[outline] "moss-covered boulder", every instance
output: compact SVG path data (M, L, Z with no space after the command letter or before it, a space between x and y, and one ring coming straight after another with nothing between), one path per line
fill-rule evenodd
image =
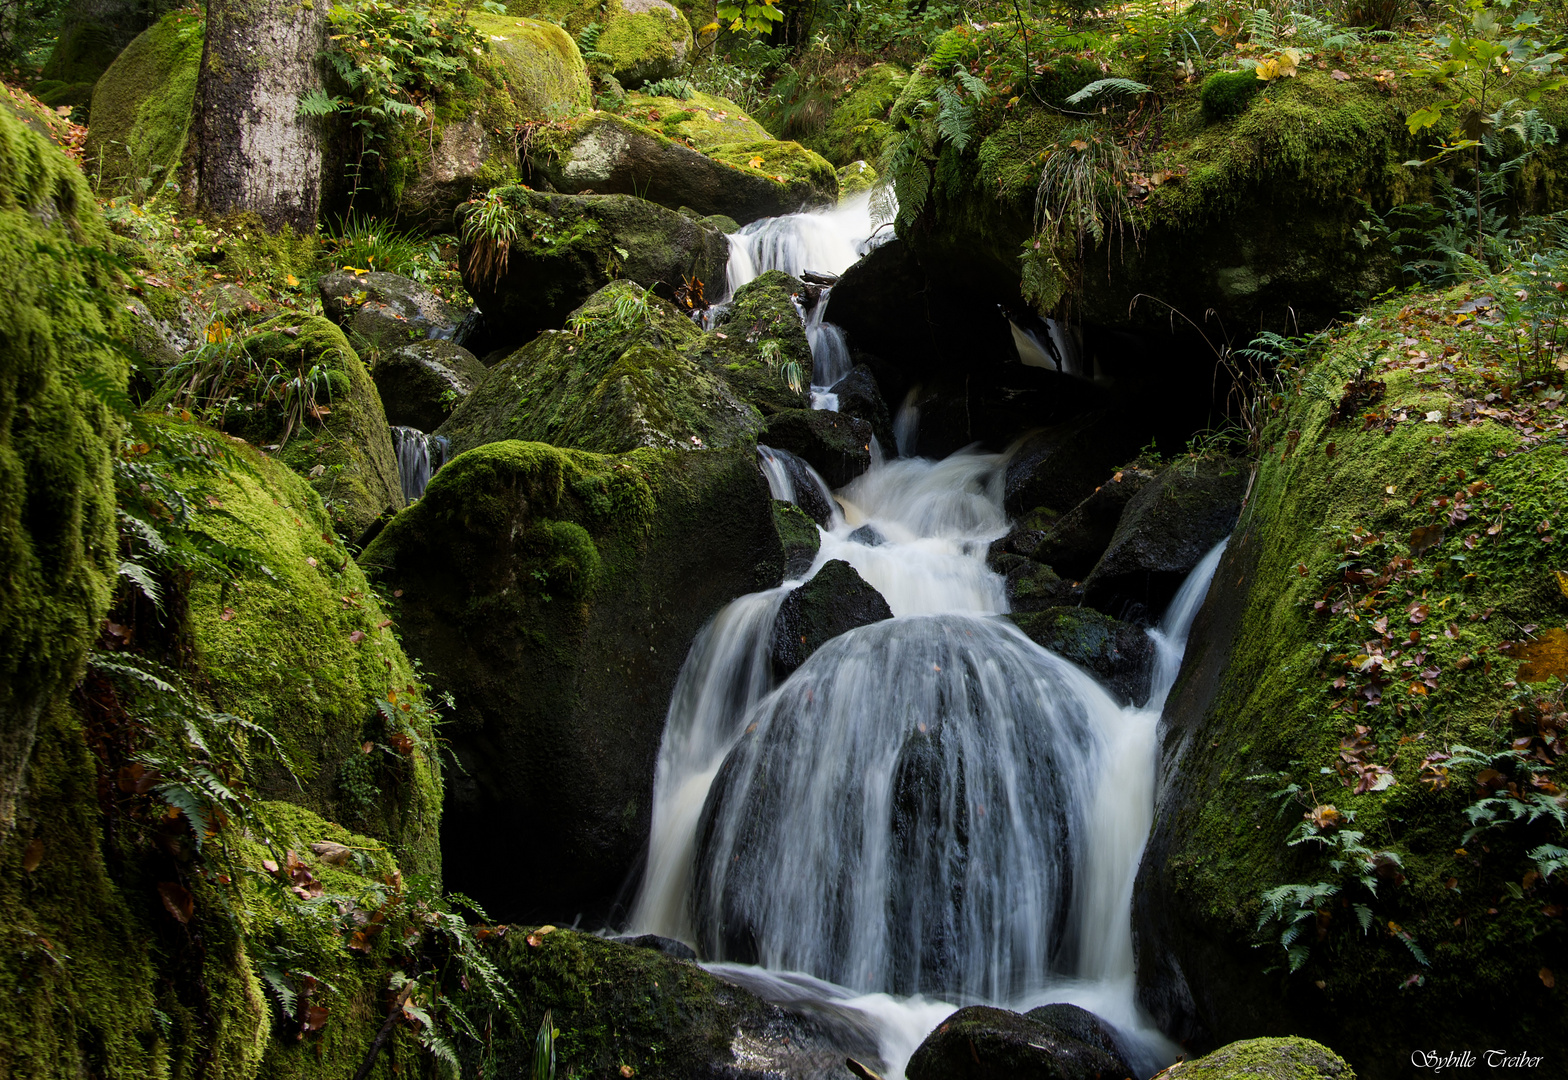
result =
M713 339L672 306L631 282L617 281L598 291L571 318L576 332L548 331L487 371L474 390L440 429L456 453L502 439L522 439L604 453L619 453L639 447L693 450L742 446L754 442L761 427L760 414L733 392L715 358L703 354Z
M477 1046L467 1053L463 1065L498 1069L500 1075L530 1075L539 1022L547 1009L560 1033L555 1043L558 1074L598 1078L633 1076L659 1077L780 1076L833 1076L843 1071L846 1055L879 1067L877 1045L864 1034L768 1004L743 987L688 962L642 948L563 928L515 926L494 947L490 956L521 996L520 1022L505 1025L480 1056Z
M700 215L722 214L744 224L765 217L781 215L838 201L837 179L831 164L798 144L767 139L709 145L700 151L642 124L612 113L595 111L563 127L539 133L529 144L529 160L560 192L634 195L671 208L690 207Z
M294 400L295 415L260 414L242 430L265 445L281 445L282 460L306 479L324 500L335 529L348 540L357 541L374 522L404 505L387 423L376 386L341 330L321 316L284 315L263 324L244 339L244 347L254 359L311 389Z
M574 39L559 26L536 19L471 12L468 17L475 29L488 38L490 51L504 69L508 91L526 120L560 121L592 108L592 93L586 65Z
M1087 1042L1049 1022L1045 1016L1025 1015L986 1006L971 1006L958 1010L925 1038L909 1061L906 1073L910 1080L977 1080L997 1076L1027 1076L1050 1080L1099 1080L1130 1075L1131 1071L1115 1053L1094 1042Z
M1052 606L1036 611L1015 612L1008 617L1036 643L1089 671L1124 705L1140 706L1148 699L1154 655L1153 645L1144 629L1115 619L1090 608Z
M654 765L675 676L698 629L724 602L780 580L782 553L768 491L750 450L700 452L644 449L609 457L508 440L461 453L433 477L423 499L392 521L360 559L385 587L402 591L397 612L405 643L437 688L454 694L457 708L443 733L463 767L445 803L443 850L448 884L480 900L495 917L596 918L606 912L646 843L651 811ZM540 861L499 857L494 842L498 834L549 838Z
M683 141L696 149L705 150L717 145L771 139L769 131L728 98L696 91L684 98L657 96L635 92L627 95L615 110L630 119L675 140Z
M808 293L805 284L779 270L767 272L738 289L713 328L731 356L725 363L726 377L741 395L765 414L810 407L805 388L810 384L813 367L811 350L796 302ZM792 389L785 376L795 374L802 389Z
M666 0L608 0L603 6L604 28L597 40L596 49L610 58L603 62L604 71L626 87L634 90L649 82L672 77L679 74L693 45L693 36L690 24L680 10Z
M1192 1080L1228 1080L1240 1076L1265 1080L1355 1080L1356 1074L1349 1064L1322 1044L1301 1037L1274 1037L1253 1039L1232 1043L1202 1057L1183 1063L1180 1073Z
M781 605L773 626L771 656L775 677L782 679L799 667L809 656L830 639L855 628L893 617L885 598L847 562L835 559L826 562L808 582L790 593Z
M497 346L523 344L545 329L563 329L571 312L611 281L624 278L650 288L660 284L672 289L691 277L706 283L722 281L728 259L728 242L722 234L651 202L623 195L566 196L545 194L517 186L491 191L485 211L503 220L511 239L504 248L467 238L462 250L465 286L485 315L487 327Z
M228 581L204 577L192 581L186 603L191 646L220 707L248 716L278 738L300 783L279 769L261 770L255 778L258 790L387 840L410 872L439 872L438 826L442 787L433 741L394 755L383 749L363 752L365 742L387 748L391 734L376 702L411 694L415 676L363 575L333 529L333 520L307 481L267 456L236 446L227 451L229 464L219 479L192 479L188 498L203 510L197 527L217 541L254 553L259 564L242 566Z
M1564 882L1542 875L1543 845L1568 846L1556 815L1515 821L1509 791L1564 786L1564 759L1540 741L1561 722L1560 687L1536 682L1563 670L1552 649L1568 616L1556 576L1562 507L1568 503L1568 459L1540 438L1565 418L1554 374L1524 380L1493 327L1454 326L1467 289L1450 294L1412 294L1368 310L1313 359L1267 432L1250 497L1189 640L1186 664L1164 713L1161 797L1133 902L1141 999L1163 1029L1199 1051L1260 1032L1293 1032L1330 1042L1365 1078L1409 1076L1410 1053L1389 1054L1388 1031L1401 1031L1406 1048L1470 1049L1547 1046L1568 1021L1551 973L1568 969ZM1284 934L1295 918L1307 927L1297 939Z
M185 8L165 16L133 40L105 71L94 87L92 117L85 146L86 159L97 174L102 192L139 194L142 184L171 181L185 151L203 45L205 23L199 14Z
M119 427L102 396L124 391L126 360L103 342L126 330L122 295L102 259L110 239L82 173L61 151L4 110L0 110L0 251L8 268L6 289L0 291L0 562L8 569L0 583L0 840L7 836L40 719L59 704L77 678L108 601L118 565L110 455ZM93 393L82 379L102 388Z
M840 196L841 201L863 193L875 187L879 177L875 168L865 160L856 160L838 169L836 174L838 179Z
M129 36L97 18L79 18L68 23L56 39L53 47L40 72L40 77L33 90L37 97L51 107L72 106L88 106L92 97L94 84L112 63Z
M1104 610L1119 610L1136 604L1151 617L1162 610L1186 577L1212 547L1231 534L1252 472L1245 461L1216 455L1178 460L1128 500L1104 553L1084 581L1085 601Z
M377 361L371 372L390 425L412 427L424 432L433 432L485 377L486 367L467 350L446 340L432 340L396 348Z

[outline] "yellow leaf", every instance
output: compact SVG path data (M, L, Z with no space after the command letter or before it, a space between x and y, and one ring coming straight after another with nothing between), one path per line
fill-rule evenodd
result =
M285 280L287 287L295 287L299 285L298 279L293 274L286 274Z
M1086 141L1079 139L1075 139L1070 144L1071 148L1077 150L1083 150L1087 148L1088 144Z
M1255 69L1256 77L1263 82L1271 81L1279 75L1279 68L1277 59L1273 58L1259 60Z
M757 156L753 156L748 163L751 168L760 168L764 161L763 157Z
M706 24L699 28L697 32L700 36L712 36L718 32L719 28L718 22L714 21Z

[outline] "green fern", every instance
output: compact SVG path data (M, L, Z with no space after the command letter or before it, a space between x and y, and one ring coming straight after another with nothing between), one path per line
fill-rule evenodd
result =
M1135 97L1148 92L1151 88L1146 84L1128 79L1113 77L1092 82L1065 99L1068 105L1079 105L1098 96L1114 97L1119 96Z

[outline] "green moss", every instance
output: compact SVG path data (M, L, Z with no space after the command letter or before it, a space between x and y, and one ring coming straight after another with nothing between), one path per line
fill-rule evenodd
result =
M820 155L796 143L768 140L714 145L705 152L712 158L752 174L764 176L781 186L806 181L816 189L837 193L837 177L833 166ZM753 160L759 158L760 163L753 165Z
M1230 1044L1206 1056L1187 1062L1180 1071L1194 1080L1231 1080L1243 1076L1260 1080L1355 1080L1355 1073L1345 1061L1321 1044L1297 1037L1253 1039Z
M755 410L736 399L726 381L694 354L708 342L702 331L670 305L628 281L616 281L593 295L572 317L583 333L547 332L494 367L439 430L451 439L453 452L504 439L532 440L605 453L618 453L641 446L694 449L740 445L754 438L760 424ZM625 323L617 313L617 304L641 309Z
M697 91L685 99L651 96L635 92L627 95L617 110L632 120L659 130L668 137L683 140L701 151L721 144L771 139L767 130L731 100Z
M1257 932L1260 890L1287 883L1329 880L1333 873L1315 845L1286 846L1302 808L1269 798L1284 781L1248 779L1281 770L1312 789L1311 801L1355 813L1354 829L1403 858L1402 881L1368 895L1351 881L1341 899L1371 905L1373 932L1361 934L1350 911L1336 907L1305 968L1291 980L1352 1061L1378 1053L1391 1021L1407 1030L1451 1032L1457 1047L1504 1029L1538 1043L1565 1021L1563 1001L1540 986L1536 971L1568 963L1568 932L1535 901L1509 900L1507 887L1530 868L1524 851L1549 833L1499 829L1465 845L1468 780L1437 791L1422 782L1422 758L1456 743L1488 748L1507 743L1513 664L1501 647L1528 626L1561 624L1561 598L1550 578L1555 524L1568 497L1568 457L1502 422L1451 420L1458 398L1483 395L1509 368L1485 329L1461 332L1446 320L1452 301L1430 296L1404 299L1372 309L1305 374L1307 387L1272 429L1233 547L1253 561L1241 622L1215 699L1182 769L1197 780L1163 872L1182 909L1198 913L1212 935L1244 938ZM1355 737L1358 724L1366 727L1373 761L1392 768L1393 787L1356 794L1340 777L1342 740ZM1347 379L1364 361L1387 393L1337 425L1330 421ZM1347 566L1380 572L1407 555L1413 562L1376 593L1347 587ZM1436 523L1445 529L1437 547L1415 554L1413 531ZM1388 927L1398 925L1432 960L1423 968ZM1385 675L1374 682L1365 659L1374 649L1391 654ZM1283 958L1277 942L1268 941L1258 968ZM1470 508L1453 520L1457 491ZM1315 979L1328 988L1321 994L1303 989Z
M427 745L397 759L379 751L368 778L372 791L342 789L342 763L359 760L363 741L388 742L375 702L404 691L415 681L413 672L363 575L335 534L322 502L303 480L266 456L235 446L225 481L200 490L196 503L207 506L199 528L223 542L255 551L267 569L245 569L229 581L198 579L190 585L188 604L191 644L220 707L249 716L278 737L303 785L299 787L274 763L256 777L258 790L367 831L391 843L405 866L418 873L439 871L438 832L442 784L431 731L420 732Z
M86 144L86 160L99 177L100 191L111 194L140 193L142 184L172 180L186 146L203 46L204 22L197 13L184 9L168 14L131 42L109 67L93 90L92 120Z
M489 38L490 50L504 67L510 93L525 120L561 120L592 108L591 90L586 66L574 40L560 27L539 20L474 12L468 16L474 27Z
M118 563L109 453L118 428L107 407L78 380L92 375L108 389L125 387L125 359L103 342L126 332L123 298L103 256L110 240L82 175L61 151L4 110L0 110L0 257L8 268L6 289L0 291L0 562L6 569L0 583L0 837L6 834L38 718L74 684L108 602Z
M307 378L315 368L317 406L325 410L319 421L306 417L282 448L281 459L310 482L323 499L340 534L354 542L378 519L404 505L389 433L378 391L341 329L320 316L283 315L264 324L244 339L243 346L259 362L276 364L284 379ZM270 444L283 436L270 415L248 431Z
M804 381L809 382L812 365L810 346L792 297L804 297L806 287L802 282L778 270L767 272L738 289L715 328L725 336L709 344L722 346L717 361L723 365L727 379L740 395L766 415L784 410L810 407L805 392L792 390L786 381L784 367L793 361Z
M876 169L864 160L852 162L839 169L837 173L841 201L871 189L877 184L878 176Z
M98 21L86 20L71 26L57 38L53 48L41 71L42 79L74 84L95 82L114 61L123 38L117 38L113 30Z
M849 88L834 103L832 112L821 134L803 137L802 143L838 167L847 166L856 161L876 161L880 155L882 144L889 130L887 122L909 73L895 64L880 63L871 66L857 76Z
M650 3L646 0L635 0L632 11L620 0L608 0L604 8L604 28L597 41L597 50L611 57L603 66L623 84L634 87L646 81L672 75L690 52L693 42L691 27L679 10L670 5Z
M1251 69L1233 72L1216 72L1203 81L1200 94L1201 105L1206 116L1212 119L1229 119L1239 115L1247 109L1253 98L1266 84Z

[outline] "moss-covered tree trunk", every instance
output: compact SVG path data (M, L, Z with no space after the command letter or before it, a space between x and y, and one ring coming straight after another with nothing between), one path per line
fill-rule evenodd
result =
M206 38L192 124L189 165L196 201L201 208L217 214L253 211L271 228L289 225L303 232L313 230L321 197L324 156L319 122L299 115L299 97L322 84L321 54L326 39L326 5L301 4L295 0L209 0Z

